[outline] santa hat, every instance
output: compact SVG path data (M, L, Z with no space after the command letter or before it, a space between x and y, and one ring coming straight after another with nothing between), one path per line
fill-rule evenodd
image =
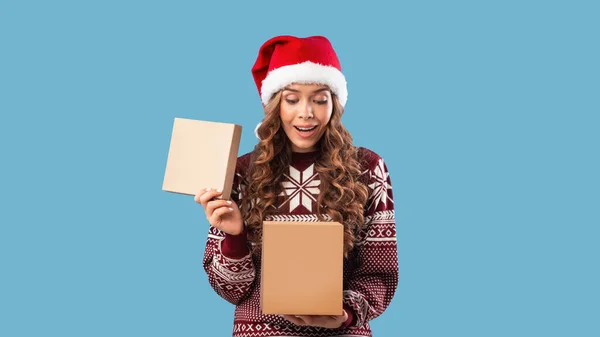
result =
M338 98L343 107L346 103L348 94L345 76L342 72L339 60L329 40L322 36L313 36L302 38L291 36L278 36L270 39L261 46L257 59L252 69L252 73L263 105L267 105L273 94L292 83L316 84L327 85Z

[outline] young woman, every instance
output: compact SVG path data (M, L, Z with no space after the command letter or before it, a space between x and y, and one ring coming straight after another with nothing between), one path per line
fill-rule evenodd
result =
M254 150L238 158L231 200L220 200L221 191L203 188L195 197L195 201L202 205L210 225L204 258L204 267L211 285L220 296L235 306L233 337L291 336L371 336L370 321L383 313L394 296L398 281L398 267L393 195L388 169L382 158L371 150L353 145L351 136L342 124L341 119L347 98L346 82L335 52L327 39L319 36L308 37L278 36L264 42L252 71L264 107L265 117L256 130L259 141ZM344 224L345 232L344 285L344 314L339 316L293 316L263 315L260 310L260 284L261 222L271 220L336 221Z

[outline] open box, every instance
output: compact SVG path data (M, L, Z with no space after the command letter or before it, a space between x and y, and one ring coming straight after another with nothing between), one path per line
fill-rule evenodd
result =
M343 315L343 244L344 230L342 224L335 222L295 222L263 221L263 234L261 272L261 309L263 314L316 315Z

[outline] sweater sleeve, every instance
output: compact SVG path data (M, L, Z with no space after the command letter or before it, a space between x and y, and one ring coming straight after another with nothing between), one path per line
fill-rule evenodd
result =
M365 209L365 221L368 225L362 232L355 247L356 267L350 274L344 288L344 306L350 315L349 319L344 325L364 326L367 322L381 315L388 307L396 291L399 276L393 194L388 169L382 158L378 157L365 173L368 181L369 195Z
M213 226L209 226L208 237L206 243L203 262L204 269L208 276L209 283L219 296L231 303L236 305L242 301L250 291L255 278L256 273L254 264L247 239L245 229L240 235L231 235L224 233ZM231 196L231 200L235 202L240 206L241 195L244 187L243 178L236 168Z

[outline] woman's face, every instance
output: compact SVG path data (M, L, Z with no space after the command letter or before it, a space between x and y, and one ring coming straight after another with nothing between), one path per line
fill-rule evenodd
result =
M280 107L280 116L283 128L292 145L292 151L297 152L309 152L316 149L316 144L324 133L331 116L333 108L331 93L327 86L311 84L293 84L284 88L282 92Z

